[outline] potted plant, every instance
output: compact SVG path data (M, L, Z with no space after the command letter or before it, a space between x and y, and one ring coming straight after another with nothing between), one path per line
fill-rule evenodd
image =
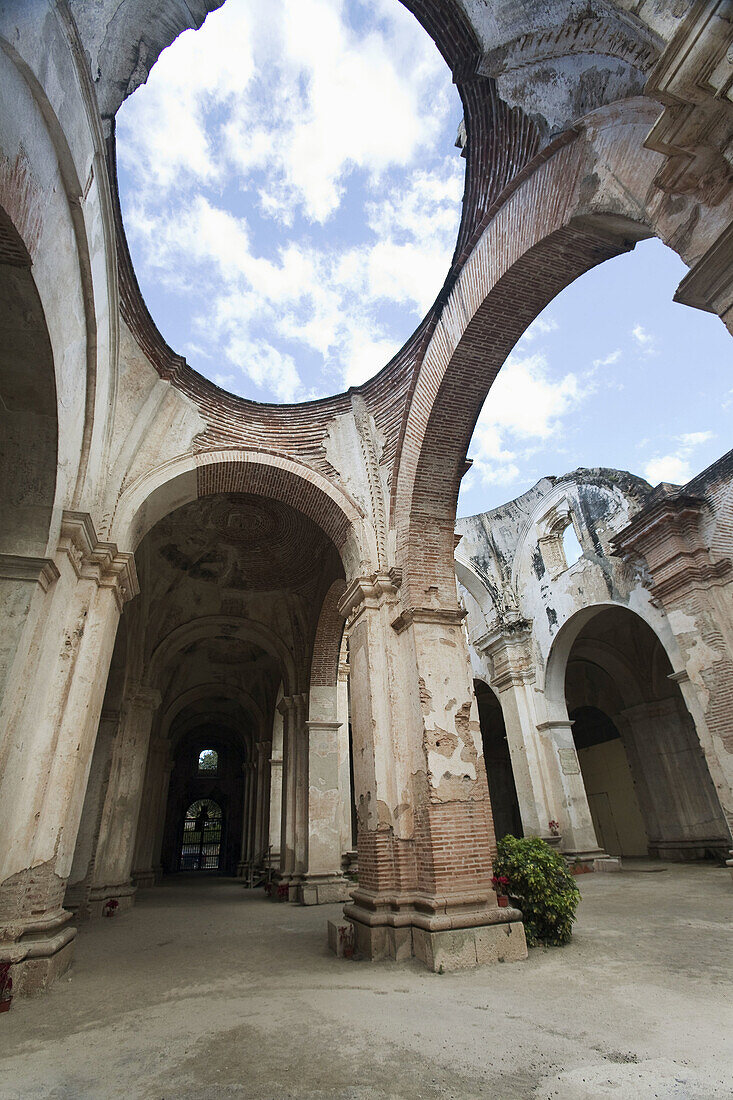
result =
M13 982L10 973L11 962L3 960L0 964L0 1012L5 1012L9 1010L11 1006Z
M111 898L106 901L103 912L106 917L113 917L119 906L119 899Z
M497 902L500 907L508 907L509 903L509 898L507 892L509 884L509 878L505 875L498 875L494 874L492 878L492 883L497 895Z
M560 824L555 820L548 821L549 835L545 838L547 843L554 848L559 848L562 838L560 831Z
M553 849L540 837L518 838L508 835L499 840L497 857L494 866L497 880L508 879L507 891L513 903L521 910L528 946L565 944L570 941L575 914L580 897L578 889L561 853Z

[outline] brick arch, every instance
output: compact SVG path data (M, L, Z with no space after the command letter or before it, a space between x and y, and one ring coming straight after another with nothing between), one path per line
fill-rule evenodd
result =
M342 579L336 579L328 590L322 604L315 635L311 664L310 687L333 687L337 684L339 659L345 620L339 611L339 603L346 588L346 582Z
M300 462L264 452L237 450L218 450L183 455L137 478L123 493L111 523L109 533L118 543L134 550L158 521L179 507L206 496L223 493L246 493L286 504L309 518L327 535L338 551L348 576L370 560L375 552L362 509L354 500L321 474Z
M561 290L593 267L634 247L636 241L656 234L683 257L694 258L695 250L681 231L683 216L690 225L702 223L700 204L687 198L678 221L665 214L660 193L653 185L660 158L643 144L659 110L649 101L641 98L592 113L575 134L558 143L552 155L537 157L533 169L509 195L479 239L449 295L424 356L406 412L399 465L393 478L392 521L396 528L398 562L403 569L405 594L414 607L426 602L426 587L437 585L441 601L454 603L453 537L458 491L476 421L493 381L510 352L530 323Z

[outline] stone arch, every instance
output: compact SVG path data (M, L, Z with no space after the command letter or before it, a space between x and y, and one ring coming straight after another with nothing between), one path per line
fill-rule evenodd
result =
M197 618L176 628L160 641L152 653L145 675L146 683L153 685L165 664L180 651L198 641L219 635L248 642L259 646L277 661L282 672L282 678L289 692L297 691L297 669L293 655L282 639L266 625L252 620L245 620L234 616L212 615Z
M678 214L671 216L669 205L653 183L660 157L643 146L659 109L649 100L639 98L595 111L535 159L486 227L452 288L426 350L406 413L398 468L393 479L392 517L397 529L397 551L411 602L420 605L426 584L438 584L442 599L452 599L453 573L453 532L458 491L474 426L494 378L522 333L555 295L591 268L634 247L636 241L655 234L690 263L706 248L705 229L695 238L693 227L709 217L713 236L721 215L688 198L679 199Z
M354 500L325 477L301 462L270 453L237 449L209 451L183 455L140 476L125 489L110 527L110 536L120 544L136 548L150 529L167 514L196 499L219 493L247 493L279 501L304 514L321 528L338 550L347 576L355 574L370 560L376 560L374 534L365 521L364 512Z
M604 603L580 610L559 630L546 665L545 690L549 725L566 728L577 757L595 831L601 846L615 856L650 855L674 859L700 858L712 851L726 851L728 833L710 768L702 748L700 733L681 693L664 640L649 621L633 609L620 604Z
M20 235L6 212L0 206L0 398L0 509L3 519L0 535L0 551L19 556L44 557L48 550L57 479L58 429L56 387L53 352L42 303L32 272L30 255Z
M261 707L252 695L236 685L217 683L207 683L198 685L180 694L165 710L161 716L159 730L159 737L167 739L177 718L182 712L195 703L226 698L237 702L244 712L254 717L257 728L264 731L266 719Z
M476 698L494 827L497 840L510 833L516 836L523 836L523 827L510 750L507 741L505 720L500 696L491 686L485 678L474 676L473 685Z
M310 679L311 701L313 705L313 689L335 688L337 683L340 651L344 627L344 619L339 610L339 603L346 588L346 581L340 578L333 581L323 600L316 630L312 653Z

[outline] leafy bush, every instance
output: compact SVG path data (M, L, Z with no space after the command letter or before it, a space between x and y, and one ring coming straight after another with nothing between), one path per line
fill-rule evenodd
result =
M561 945L570 942L575 914L580 895L573 877L560 854L539 837L517 838L507 834L498 844L498 857L493 868L496 877L505 876L508 880L507 893L517 901L517 905L522 911L528 945Z

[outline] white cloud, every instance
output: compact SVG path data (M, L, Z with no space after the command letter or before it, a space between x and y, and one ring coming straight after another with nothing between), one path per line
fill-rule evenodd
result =
M541 352L526 356L512 355L502 368L492 386L478 420L470 451L474 461L475 479L487 484L509 484L519 476L518 461L529 457L539 444L559 437L563 428L563 418L577 407L592 391L587 381L570 372L557 379L551 377L546 357Z
M596 368L612 365L618 362L622 355L621 349L616 349L604 357L593 360L593 367Z
M715 437L712 431L700 431L698 432L685 433L675 438L678 445L675 451L663 456L655 456L648 461L645 467L644 474L647 480L653 485L663 482L669 482L673 484L684 484L692 478L694 473L691 460L694 449Z
M139 272L184 316L185 346L192 356L211 358L213 375L260 399L301 400L314 390L310 382L321 364L316 389L334 390L361 382L385 365L433 301L447 272L457 232L465 164L448 143L436 145L450 110L451 83L442 58L418 22L390 0L374 3L369 31L355 30L352 6L344 0L229 0L196 32L186 32L161 56L148 81L121 109L118 130L120 162L130 178L122 198L126 225Z
M655 337L644 329L640 324L636 324L633 328L631 334L635 340L640 351L646 356L656 355L657 353Z
M551 317L546 317L541 314L531 323L525 331L521 339L526 341L531 342L538 336L545 335L558 330L558 323Z

